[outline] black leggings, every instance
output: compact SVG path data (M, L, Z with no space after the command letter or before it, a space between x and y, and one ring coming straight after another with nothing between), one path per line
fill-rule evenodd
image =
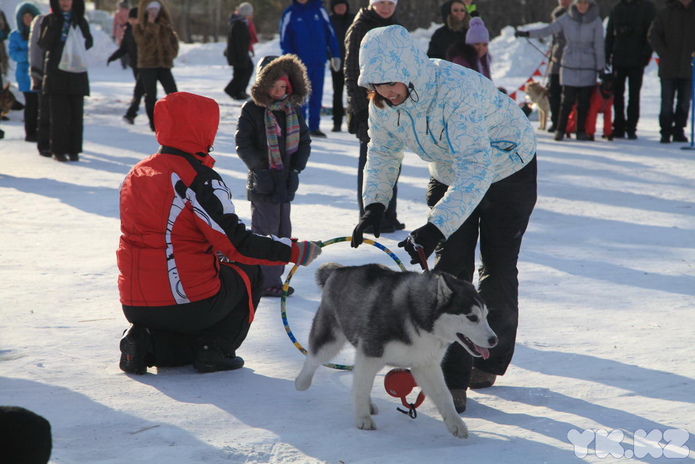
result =
M145 103L147 114L149 118L151 127L154 131L154 109L157 98L157 82L160 82L166 94L177 92L177 86L170 68L139 68L139 73L145 95Z

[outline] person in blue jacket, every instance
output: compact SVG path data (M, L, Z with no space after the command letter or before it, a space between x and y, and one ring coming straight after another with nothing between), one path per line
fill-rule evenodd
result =
M493 385L497 375L503 375L512 359L518 322L518 277L517 262L523 236L536 201L536 137L530 122L515 102L497 89L491 81L479 73L447 61L429 58L415 43L406 29L397 25L371 29L363 38L359 52L359 85L370 90L369 121L369 141L363 193L364 213L352 235L352 247L362 244L364 230L371 225L377 238L382 216L390 199L406 148L428 163L431 177L427 193L427 203L430 208L426 223L411 232L407 239L398 244L409 253L412 265L420 262L420 247L426 257L436 252L435 268L471 282L475 271L476 243L480 243L479 293L489 308L488 322L499 337L499 344L491 350L487 359L473 358L459 343L450 346L442 364L444 376L458 412L466 410L466 388L485 388Z
M308 105L304 109L311 136L316 137L327 137L320 129L320 116L326 64L330 57L331 67L335 72L341 68L341 58L339 45L329 17L322 0L293 0L292 4L284 11L280 23L280 43L282 54L296 54L307 68L308 75L312 89Z
M25 99L24 114L25 140L29 142L37 142L38 110L38 97L36 92L31 90L32 84L29 71L28 43L31 23L36 16L40 15L40 9L33 3L25 2L17 5L15 12L16 16L17 29L11 32L9 38L9 57L16 62L16 66L15 75L19 89L23 94Z

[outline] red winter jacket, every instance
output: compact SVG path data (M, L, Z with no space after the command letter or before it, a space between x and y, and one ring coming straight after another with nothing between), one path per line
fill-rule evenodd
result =
M590 101L585 123L585 134L594 136L596 132L596 127L599 113L603 115L603 135L609 138L613 136L612 117L612 111L614 99L612 92L606 96L602 95L600 83L595 85L590 97ZM565 132L568 134L574 133L576 128L576 103L570 114Z
M132 306L165 306L198 301L215 295L220 289L218 251L233 261L250 264L284 264L297 261L298 249L289 239L279 239L257 235L248 230L235 213L230 191L213 167L214 161L208 154L213 144L219 122L219 107L214 100L183 92L169 94L155 105L156 137L161 146L158 152L135 165L125 178L120 193L121 238L117 256L119 271L118 285L122 304Z

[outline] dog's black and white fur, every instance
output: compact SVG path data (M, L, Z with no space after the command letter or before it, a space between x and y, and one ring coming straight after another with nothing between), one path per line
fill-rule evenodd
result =
M473 286L446 273L436 271L424 273L394 271L386 267L374 264L346 267L333 263L324 263L316 273L317 282L323 289L322 300L314 318L309 338L307 359L294 384L299 391L309 389L316 369L335 356L348 341L356 348L353 384L353 406L355 423L358 429L374 430L376 426L371 416L379 411L369 398L375 377L385 365L410 368L417 383L437 407L450 433L459 438L467 438L467 427L455 410L451 395L445 383L440 364L447 348L452 342L459 342L474 356L488 356L488 349L497 345L497 338L487 322L487 307Z

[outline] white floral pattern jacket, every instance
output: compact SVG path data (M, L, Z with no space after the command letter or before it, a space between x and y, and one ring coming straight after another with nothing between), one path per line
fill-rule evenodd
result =
M403 104L380 109L371 101L369 109L369 142L363 189L364 204L381 203L387 206L404 156L404 149L408 148L429 164L430 176L449 186L446 194L429 212L428 221L435 225L447 238L459 228L481 201L491 184L507 177L522 169L535 156L536 138L532 126L515 101L497 89L489 79L476 72L446 61L428 58L415 44L405 28L396 25L370 30L362 41L359 56L360 70L359 85L373 90L373 83L402 82L410 89L410 95Z

